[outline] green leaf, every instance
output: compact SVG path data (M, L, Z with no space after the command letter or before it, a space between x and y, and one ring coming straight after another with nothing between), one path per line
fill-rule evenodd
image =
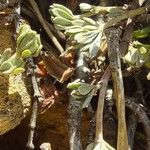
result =
M72 35L73 35L80 32L84 31L84 29L82 28L73 28L75 29L70 29L65 31L65 34L69 36Z
M65 29L69 26L66 26L58 24L54 24L54 27L58 30L67 30Z
M87 31L89 32L84 32L76 34L74 37L74 38L77 42L78 43L85 44L92 43L95 38L96 36L97 38L98 32L99 31Z
M90 11L93 7L92 5L85 3L80 3L80 5L79 6L81 11L86 12Z
M12 64L10 62L6 61L2 63L0 67L0 70L1 72L9 70L12 66Z
M72 90L80 88L78 87L81 86L82 82L81 84L80 79L78 79L70 83L68 83L67 88Z
M93 19L86 17L84 17L81 19L85 21L89 24L95 26L97 26L97 24Z
M73 14L71 10L64 6L60 4L54 3L54 4L50 6L50 10L54 8L58 8L63 10L70 15L73 16Z
M95 30L99 29L98 28L97 26L89 25L85 25L83 28L88 31Z
M11 74L13 74L17 75L24 72L25 70L25 69L21 67L17 67L19 68L14 69Z
M91 85L86 83L82 83L80 87L79 86L78 90L81 95L87 95L93 88L93 86Z
M24 50L21 54L21 56L23 59L31 56L32 54L30 50L28 49Z
M1 64L5 61L6 61L11 57L12 53L12 52L10 48L6 48L8 49L5 49L1 56L0 60L0 64Z
M69 20L62 17L52 17L52 19L51 19L54 24L58 24L64 26L72 25L72 22Z
M89 53L90 53L92 57L96 56L98 52L100 49L100 45L102 34L102 32L100 32L92 43L91 48L90 46Z
M147 53L147 49L146 48L142 46L142 47L139 48L140 53L142 54L146 54Z
M76 20L72 21L72 24L75 26L80 26L80 28L84 26L85 24L86 26L86 22L84 20L80 19L74 19Z
M62 17L68 20L73 20L73 15L71 15L62 9L58 8L53 8L51 11L54 16L57 17Z
M133 37L138 39L139 38L144 38L148 36L150 32L150 26L146 27L142 29L140 29L138 30L133 32Z
M88 51L92 44L93 43L89 43L87 44L82 46L80 50L82 52Z
M94 88L86 97L82 105L82 109L86 108L90 105L89 104L91 101L95 92Z
M75 99L80 100L84 98L86 96L81 95L78 91L79 90L73 90L71 93L71 94Z

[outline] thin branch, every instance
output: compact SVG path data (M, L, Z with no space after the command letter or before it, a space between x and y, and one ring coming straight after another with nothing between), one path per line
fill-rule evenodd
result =
M123 34L123 36L121 40L120 46L120 50L121 56L124 56L128 49L130 43L132 39L133 25L134 25L133 22L131 22L128 24L127 25Z
M28 60L29 62L28 75L31 75L31 79L33 88L34 96L33 95L34 100L32 108L32 112L30 120L30 125L29 123L30 130L28 138L28 141L26 147L30 149L31 150L33 150L35 147L33 142L35 129L36 127L37 118L38 108L38 102L44 101L43 100L43 98L39 90L38 83L37 85L37 80L34 74L34 72L35 66L32 58L29 58Z
M95 143L98 143L102 141L103 139L103 117L104 101L105 97L108 83L109 79L111 75L111 70L109 66L108 67L105 71L100 83L101 83L101 87L100 89L98 103L97 107L96 120L96 130Z
M66 36L60 31L55 28L54 27L53 25L48 22L48 21L44 19L45 21L45 22L51 31L57 35L57 37L63 40L67 39L66 38ZM23 6L21 10L23 14L24 14L29 17L35 20L37 20L37 18L35 18L35 16L31 10L26 8L26 6Z
M53 34L49 29L49 28L45 22L45 21L41 14L37 4L34 0L29 0L30 3L35 13L41 24L45 30L47 34L52 41L56 47L60 52L61 53L65 52L64 51L63 47L61 45Z
M120 22L128 18L132 18L139 15L146 13L148 13L150 10L150 5L147 5L147 6L135 9L122 14L122 15L117 16L116 18L112 18L111 20L107 22L104 28L106 29L107 28L114 26Z

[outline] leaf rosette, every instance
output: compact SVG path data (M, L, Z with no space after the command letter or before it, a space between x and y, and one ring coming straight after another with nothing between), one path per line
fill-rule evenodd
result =
M19 54L22 58L33 57L37 57L42 48L41 40L40 39L40 35L38 34L30 28L30 26L26 24L22 24L19 28L18 33L19 36L17 38L17 45L16 52L18 56Z

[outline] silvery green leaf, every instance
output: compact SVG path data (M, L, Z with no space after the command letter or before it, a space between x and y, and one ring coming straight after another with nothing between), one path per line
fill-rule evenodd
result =
M24 68L20 67L19 67L15 69L10 73L13 74L17 75L24 72L26 70Z
M77 28L73 29L70 29L65 31L65 34L69 36L72 35L74 35L75 34L83 31L83 28Z
M83 28L86 30L90 30L88 31L93 30L97 30L99 28L97 26L89 25L85 25Z
M80 79L78 79L70 83L68 83L67 88L70 89L78 89L79 87L80 85L81 87L82 82L81 84Z
M81 95L87 95L93 88L93 86L89 84L85 83L84 83L82 84L80 85L82 86L79 86L78 90Z
M82 105L82 109L85 108L86 108L90 105L89 104L91 101L95 92L94 88L86 97Z
M76 19L73 21L72 22L73 25L82 27L82 26L86 25L86 22L84 20L80 19Z
M92 57L96 56L100 48L100 44L102 35L102 33L101 31L92 43L90 48L89 51L89 53L92 55L90 56L94 56Z
M3 64L1 63L7 60L11 57L12 53L12 52L10 48L6 48L8 49L5 49L1 56L0 60L0 64Z
M21 52L29 47L31 46L29 45L32 45L35 41L37 39L36 36L36 32L35 31L31 32L33 31L29 32L28 32L21 41L22 42L18 43L17 48L17 52L18 54L21 53Z
M78 29L82 27L78 25L74 25L72 26L68 26L67 25L66 30L74 29Z
M83 99L85 97L79 93L78 90L73 90L71 93L72 96L76 99Z
M59 8L55 8L51 10L52 14L56 17L62 17L68 20L73 20L73 16L63 10Z
M17 66L22 66L23 62L23 58L19 57L15 58L15 59L11 61L13 65L14 66L19 67Z
M93 19L86 17L84 17L81 19L85 21L89 24L95 26L97 26L97 24Z
M55 3L49 7L51 8L49 9L58 8L64 10L65 12L72 16L73 16L73 14L71 10L64 6L60 4Z
M69 20L62 17L53 17L55 18L51 17L53 18L51 19L54 24L58 24L64 26L72 25L72 22Z
M65 26L58 24L54 24L54 27L58 30L67 30L65 29L69 26Z
M91 43L87 43L89 44L83 45L83 47L79 50L82 52L88 51L91 46Z
M9 70L12 66L12 64L10 62L6 61L5 61L1 64L0 68L0 72L3 72Z
M92 43L93 39L94 40L98 33L97 31L87 31L89 32L85 32L76 34L74 38L77 42L78 43L87 44L88 43Z
M90 11L93 7L92 5L85 3L80 3L80 5L79 6L81 11L86 12Z

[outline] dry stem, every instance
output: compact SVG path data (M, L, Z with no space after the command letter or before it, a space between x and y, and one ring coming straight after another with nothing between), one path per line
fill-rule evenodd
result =
M122 31L118 28L119 29L111 28L110 28L105 31L105 32L107 40L108 50L108 55L111 67L113 70L112 75L114 87L117 109L118 117L118 131L117 146L117 150L123 150L121 149L127 150L129 149L128 144L127 133L125 115L125 102L124 89L122 76L121 67L120 57L119 48L119 43L121 32Z
M45 21L41 14L37 4L34 0L29 0L30 3L35 12L35 13L41 24L45 30L49 37L52 41L56 47L60 52L61 53L65 52L64 51L63 47L62 47L56 38L53 34L49 29L49 28L45 22Z
M103 117L104 101L105 97L108 83L109 79L111 75L111 70L109 66L108 67L105 71L100 83L101 83L102 87L100 89L98 103L97 107L96 122L96 130L95 143L98 143L102 141L103 139Z

